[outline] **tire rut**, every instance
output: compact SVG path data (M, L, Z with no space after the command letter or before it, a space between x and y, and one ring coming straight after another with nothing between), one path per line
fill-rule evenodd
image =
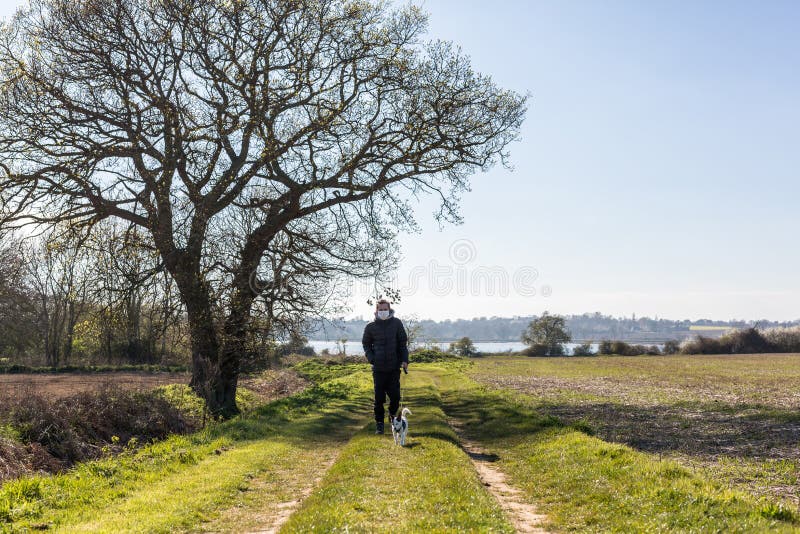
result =
M457 420L449 419L448 423L455 432L459 439L461 447L471 460L482 482L486 488L495 498L508 517L517 532L525 534L550 534L543 526L546 521L546 516L538 512L536 507L524 500L521 490L509 484L506 475L499 469L491 464L498 459L497 455L491 454L477 443L466 438L462 427Z
M277 534L281 528L289 519L294 512L299 508L302 503L319 485L326 473L339 457L338 453L320 465L321 468L318 475L306 486L302 488L294 499L279 503L274 506L275 513L268 518L260 528L246 532L246 534Z

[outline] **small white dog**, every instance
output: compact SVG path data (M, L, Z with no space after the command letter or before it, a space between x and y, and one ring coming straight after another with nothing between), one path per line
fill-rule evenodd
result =
M405 447L407 432L408 434L408 421L406 416L407 414L411 415L413 413L407 408L403 408L399 417L391 417L391 425L392 433L395 443Z

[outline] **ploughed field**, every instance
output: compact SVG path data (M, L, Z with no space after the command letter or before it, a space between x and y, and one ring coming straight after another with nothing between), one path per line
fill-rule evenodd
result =
M31 394L40 395L52 400L65 398L82 393L103 391L109 389L116 391L137 391L146 392L158 387L176 384L189 384L191 375L184 372L156 372L116 371L112 372L25 373L0 374L0 399L10 400ZM240 386L250 392L257 401L267 401L282 397L302 389L307 382L292 372L277 370L258 375L244 376L240 379Z
M800 503L800 354L754 354L750 355L672 356L541 358L494 356L480 359L468 374L479 382L494 388L505 388L524 393L533 407L566 423L584 426L603 440L620 443L661 458L670 458L705 472L711 478L756 494L781 498L797 507Z
M79 393L95 391L108 387L139 391L149 390L155 387L170 384L188 384L191 375L184 373L101 372L103 373L34 373L0 374L0 398L6 399L34 393L53 399L66 397Z

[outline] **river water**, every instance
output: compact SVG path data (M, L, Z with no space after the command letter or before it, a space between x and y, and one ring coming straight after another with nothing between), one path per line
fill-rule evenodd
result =
M527 346L520 342L474 342L477 351L487 353L499 353L511 351L520 351ZM337 343L333 341L313 340L308 342L315 350L318 353L327 348L332 353L338 353ZM364 352L360 341L348 341L345 345L345 350L348 355L363 355ZM429 343L425 345L437 346L442 350L448 350L450 343ZM571 354L572 349L579 344L571 343L566 344ZM594 352L599 348L597 343L591 345Z

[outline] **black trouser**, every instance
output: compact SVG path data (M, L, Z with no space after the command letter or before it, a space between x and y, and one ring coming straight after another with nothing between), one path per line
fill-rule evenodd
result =
M381 371L373 371L374 395L374 413L376 422L383 422L385 413L384 406L387 394L389 398L389 412L392 416L396 415L400 402L400 369L395 370Z

